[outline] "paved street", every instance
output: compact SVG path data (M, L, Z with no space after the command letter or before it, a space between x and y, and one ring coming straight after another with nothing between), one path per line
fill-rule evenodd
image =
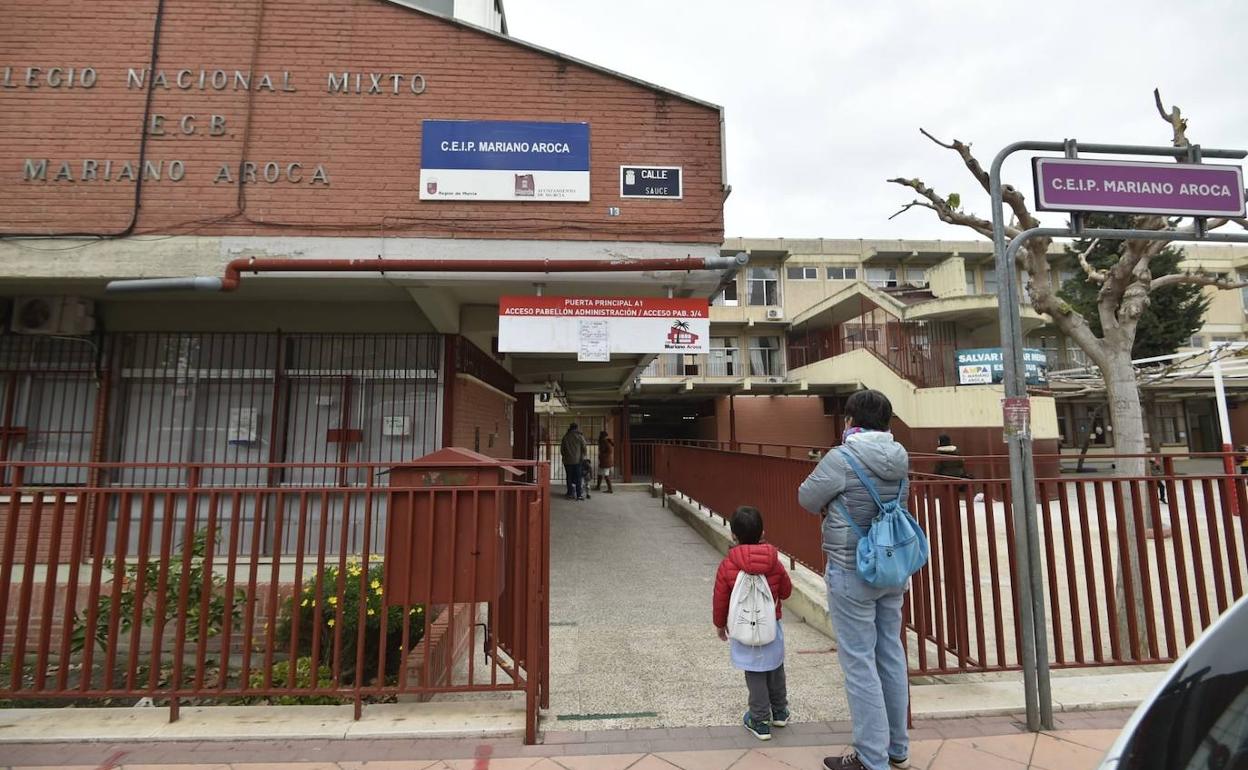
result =
M545 745L526 747L514 740L491 742L460 740L326 740L215 742L209 741L117 744L97 743L0 745L0 758L9 768L58 767L73 770L152 770L171 767L183 770L338 770L655 770L818 770L822 756L841 753L848 738L848 723L804 722L783 729L770 743L761 743L737 727L557 732L547 733ZM918 722L913 732L912 762L918 770L1086 770L1092 770L1129 715L1128 711L1059 714L1055 731L1038 735L1026 733L1011 716Z

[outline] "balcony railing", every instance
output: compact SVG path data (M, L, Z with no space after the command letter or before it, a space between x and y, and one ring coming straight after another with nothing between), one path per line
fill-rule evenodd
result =
M667 354L658 356L642 373L642 378L673 378L694 377L735 378L773 376L785 376L784 361L758 362L752 367L738 355L730 357L724 354Z
M953 324L941 322L906 322L864 298L860 315L827 329L815 330L805 329L795 330L788 335L788 360L795 367L804 366L858 349L867 350L901 377L919 387L938 387L956 384L956 369L954 365L955 335Z

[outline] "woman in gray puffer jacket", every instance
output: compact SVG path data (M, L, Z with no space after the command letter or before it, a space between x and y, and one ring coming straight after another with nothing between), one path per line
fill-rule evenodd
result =
M803 509L822 516L822 547L827 557L826 580L829 614L837 636L839 659L843 670L853 726L853 748L844 756L824 759L825 770L884 770L909 767L907 660L901 637L901 612L905 588L881 589L864 582L856 572L856 549L859 539L844 517L848 514L865 533L880 511L842 453L851 452L884 502L895 500L908 473L908 454L888 430L893 415L890 401L876 390L853 393L845 405L848 421L842 446L829 451L799 488L798 497Z

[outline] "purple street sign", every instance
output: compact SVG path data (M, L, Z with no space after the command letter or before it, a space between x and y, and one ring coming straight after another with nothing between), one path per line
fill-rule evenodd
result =
M1051 157L1033 157L1037 209L1043 211L1146 213L1191 216L1241 217L1245 215L1245 200L1242 170L1236 166L1071 159Z

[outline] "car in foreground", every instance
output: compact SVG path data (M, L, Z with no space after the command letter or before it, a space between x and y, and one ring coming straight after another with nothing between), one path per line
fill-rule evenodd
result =
M1102 761L1101 770L1248 770L1248 597L1244 597L1228 609L1169 670L1162 684L1140 705Z

